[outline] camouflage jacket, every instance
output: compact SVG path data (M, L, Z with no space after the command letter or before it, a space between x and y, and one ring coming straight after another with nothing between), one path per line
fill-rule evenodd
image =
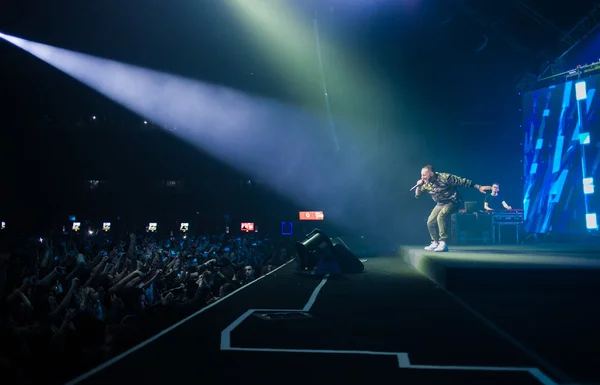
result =
M457 190L458 187L473 187L473 181L468 179L459 177L448 173L435 173L431 181L423 185L417 191L416 197L419 198L424 192L428 192L436 203L457 203L461 201L461 198Z

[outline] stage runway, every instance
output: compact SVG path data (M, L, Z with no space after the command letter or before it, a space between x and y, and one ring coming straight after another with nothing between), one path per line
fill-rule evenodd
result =
M551 330L560 337L571 324L561 324L568 316L553 322L554 313L534 312L538 306L561 303L570 308L571 318L579 316L569 292L561 297L537 298L535 293L505 294L491 290L468 292L464 290L451 291L433 281L408 262L420 248L401 248L397 255L379 256L368 260L363 274L321 279L295 274L292 262L220 302L192 316L147 342L67 384L126 384L133 380L144 384L189 382L233 384L259 381L264 384L292 383L296 384L367 383L384 380L397 384L563 384L575 381L582 383L600 382L600 377L594 373L599 358L567 345L574 334L582 332L594 319L587 320L582 327L559 339L555 351L562 351L562 358L540 351L541 347L553 345ZM545 342L536 347L531 339Z

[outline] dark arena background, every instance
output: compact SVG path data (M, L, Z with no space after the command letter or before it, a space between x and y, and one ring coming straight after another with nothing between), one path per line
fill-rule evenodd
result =
M9 1L0 11L1 161L0 206L0 382L8 384L87 384L164 383L363 384L388 380L400 384L600 384L600 235L599 230L600 124L598 118L600 75L600 4L591 0L564 3L536 0L489 1L421 0L162 0Z

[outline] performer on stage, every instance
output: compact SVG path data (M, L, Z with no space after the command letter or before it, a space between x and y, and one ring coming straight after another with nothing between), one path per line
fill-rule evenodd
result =
M491 190L491 186L482 186L475 184L471 180L446 173L436 173L431 165L427 165L421 169L421 179L417 180L415 195L418 199L424 192L428 192L436 203L428 219L427 224L432 242L425 250L440 252L444 252L448 251L447 241L448 235L448 219L454 212L458 210L458 206L461 199L456 188L460 187L475 188L485 195L485 191Z
M486 212L497 210L504 210L502 209L510 210L513 208L507 204L504 199L499 193L500 188L498 183L493 183L492 186L491 194L486 196L485 200L484 205Z

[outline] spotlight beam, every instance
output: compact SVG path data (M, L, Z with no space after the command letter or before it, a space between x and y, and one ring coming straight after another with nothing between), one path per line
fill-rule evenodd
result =
M376 176L388 175L387 170L382 173L365 154L375 153L357 138L354 153L340 154L334 159L331 153L325 122L301 110L270 100L256 98L236 91L165 73L71 51L7 35L0 33L1 37L143 117L163 126L176 127L175 134L234 167L265 181L271 188L301 204L325 210L329 219L365 234L365 228L378 229L382 206L396 199L393 192L386 197L372 193L372 188L380 183Z

